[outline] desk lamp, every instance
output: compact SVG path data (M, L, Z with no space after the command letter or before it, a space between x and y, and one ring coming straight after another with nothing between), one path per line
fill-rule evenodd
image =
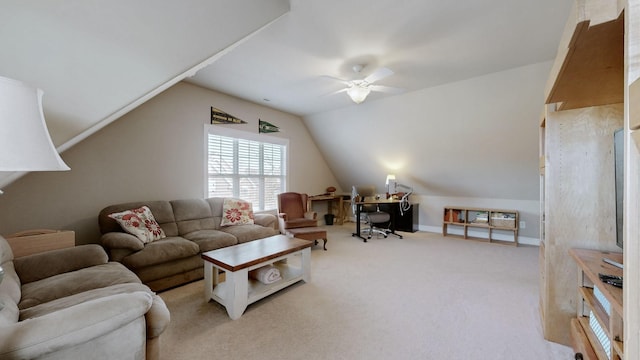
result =
M43 91L29 86L25 83L0 76L0 171L14 172L33 171L48 171L71 170L60 157L55 148L48 132L43 113L42 104ZM0 284L4 275L4 270L0 266ZM0 310L4 307L0 301Z
M392 194L396 193L396 179L394 174L388 174L386 178L385 184L387 189L387 197L388 197Z

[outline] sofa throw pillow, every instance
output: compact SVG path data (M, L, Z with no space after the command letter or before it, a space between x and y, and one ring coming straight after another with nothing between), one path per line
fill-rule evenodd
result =
M254 224L254 215L252 209L252 205L250 202L239 199L229 198L225 198L223 202L223 212L220 226L240 225L245 224Z
M165 233L155 219L150 209L146 205L139 208L128 210L122 212L109 214L108 216L116 220L125 231L135 236L144 243L149 243L166 237Z

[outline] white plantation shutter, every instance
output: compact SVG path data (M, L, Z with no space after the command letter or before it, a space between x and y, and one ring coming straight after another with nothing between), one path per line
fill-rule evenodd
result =
M285 191L286 177L286 140L278 139L273 139L263 136L267 141L261 141L234 136L226 136L212 133L210 128L207 135L207 191L208 197L234 197L249 201L253 204L254 210L269 210L277 208L277 194ZM276 141L281 143L268 142L268 140Z

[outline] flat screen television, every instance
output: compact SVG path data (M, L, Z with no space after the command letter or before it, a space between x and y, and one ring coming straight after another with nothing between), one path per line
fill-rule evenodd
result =
M615 173L615 187L616 209L616 245L623 249L623 210L624 188L624 134L623 129L619 129L614 132L614 151Z

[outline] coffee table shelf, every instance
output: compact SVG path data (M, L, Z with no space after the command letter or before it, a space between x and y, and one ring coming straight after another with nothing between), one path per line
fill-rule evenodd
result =
M235 320L241 316L248 305L274 293L301 280L310 282L310 248L312 243L306 240L291 238L281 235L271 237L204 253L205 297L207 301L213 300L225 306L230 317ZM264 284L249 277L249 271L271 264L278 268L281 276L280 280L270 284ZM225 281L220 281L220 271L224 271ZM294 266L296 262L300 265ZM294 259L299 261L289 261Z
M279 269L282 279L270 284L264 284L257 280L248 277L247 301L247 305L255 302L259 300L291 285L299 281L303 280L303 269L299 267L286 264L278 263L279 264L272 264ZM211 299L225 306L225 299L229 288L228 283L225 281L217 284L213 290ZM265 265L265 264L253 267L247 269L250 271Z

